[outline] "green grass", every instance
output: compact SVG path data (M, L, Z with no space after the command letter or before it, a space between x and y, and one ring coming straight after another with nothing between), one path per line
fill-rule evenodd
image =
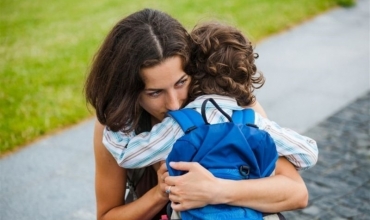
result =
M87 109L83 94L83 84L92 58L104 37L113 25L121 18L137 10L147 7L159 9L167 12L179 20L189 31L197 22L215 19L221 20L238 27L256 42L265 37L298 24L303 21L338 5L343 5L347 6L353 4L353 0L247 0L224 1L206 0L191 1L181 0L164 0L160 1L140 0L133 1L123 0L68 0L58 1L40 0L36 1L24 0L2 0L0 4L0 136L0 155L32 141L41 136L73 124L92 116Z

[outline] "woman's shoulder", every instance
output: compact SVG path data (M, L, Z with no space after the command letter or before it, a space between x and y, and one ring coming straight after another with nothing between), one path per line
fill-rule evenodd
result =
M105 127L106 126L102 124L96 119L94 126L94 137L99 136L103 137L101 136L103 136L103 132Z

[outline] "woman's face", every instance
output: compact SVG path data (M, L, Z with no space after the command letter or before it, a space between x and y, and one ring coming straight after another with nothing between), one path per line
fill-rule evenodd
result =
M184 105L187 99L189 86L191 79L191 77L185 73L182 67L182 61L179 56L175 56L165 60L165 61L153 67L147 68L143 68L141 71L141 76L145 84L145 89L139 94L139 103L147 112L151 114L154 120L153 123L157 123L163 120L168 110L178 110Z

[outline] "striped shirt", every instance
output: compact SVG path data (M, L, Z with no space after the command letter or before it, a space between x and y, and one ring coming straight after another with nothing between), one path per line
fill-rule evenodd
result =
M180 126L175 120L170 117L166 117L161 123L155 125L150 132L144 132L137 135L133 132L126 134L120 131L116 132L111 131L107 126L104 130L103 137L103 143L117 161L120 166L128 169L145 167L166 159L177 139L185 135ZM316 164L318 157L318 150L316 142L312 139L299 134L292 130L280 127L277 123L263 117L256 112L255 115L255 125L269 133L276 145L279 156L284 156L295 166L297 170L304 170L308 169ZM228 115L232 115L233 110L242 110L243 108L237 105L236 100L230 97L215 95L205 95L199 97L184 108L192 108L199 112L201 108L203 101L208 98L213 98L217 103ZM212 103L207 103L206 112L208 122L212 124L228 122L228 119L214 107Z

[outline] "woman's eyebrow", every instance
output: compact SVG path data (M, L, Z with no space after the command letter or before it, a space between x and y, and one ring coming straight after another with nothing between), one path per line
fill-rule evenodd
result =
M158 88L148 88L143 90L149 92L154 91L160 91L164 89ZM178 81L176 81L175 85L182 81L183 79L187 77L187 74L186 73L182 76L181 77Z
M144 89L144 91L150 92L159 91L163 89L149 88L148 89Z
M186 77L187 77L187 76L186 72L175 84L176 84L180 82Z

